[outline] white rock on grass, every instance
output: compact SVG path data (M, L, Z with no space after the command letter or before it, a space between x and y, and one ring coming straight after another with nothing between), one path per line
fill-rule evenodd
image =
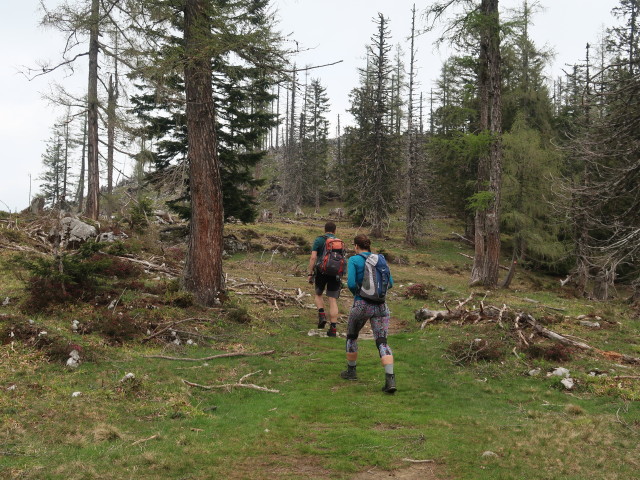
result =
M581 322L580 320L580 325L585 326L591 328L600 328L600 323L598 322L594 322L583 320Z
M130 379L134 379L135 377L134 373L128 372L130 373L126 373L124 377L120 380L120 382L124 382L130 380Z
M568 377L569 378L564 378L560 381L567 390L572 390L574 387L574 381L572 378Z
M482 453L482 457L488 458L489 457L494 458L499 456L494 452L490 451L486 451Z
M82 392L78 391L71 393L72 398L73 397L78 397L82 395Z
M539 368L535 368L531 370L528 373L529 376L536 376L540 374L541 373L541 369Z
M80 360L80 355L78 351L74 349L70 352L70 356L67 360L66 365L71 368L76 368L79 366Z
M563 367L558 367L552 372L547 375L550 376L557 376L566 378L570 376L570 374L569 370Z
M10 302L10 298L8 297L6 297L3 302L2 305L5 306L9 304Z

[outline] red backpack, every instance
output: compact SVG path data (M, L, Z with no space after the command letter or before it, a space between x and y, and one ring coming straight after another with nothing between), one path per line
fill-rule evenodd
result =
M322 256L318 258L317 269L318 273L329 276L341 276L344 274L345 260L344 256L345 248L344 242L337 238L327 237L325 241L324 248Z

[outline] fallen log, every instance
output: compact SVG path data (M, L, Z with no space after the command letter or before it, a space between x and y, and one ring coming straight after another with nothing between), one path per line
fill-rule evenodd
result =
M584 342L578 341L552 331L540 325L531 315L522 313L518 315L517 319L522 319L527 323L539 334L545 337L569 346L575 347L587 351L591 351L607 358L611 360L620 361L627 364L640 365L640 358L612 351L605 351L591 346Z
M156 358L170 360L195 362L206 361L221 358L244 356L248 357L253 356L261 356L274 354L276 350L270 350L268 351L258 352L254 353L246 352L235 352L210 356L206 357L198 358L176 357L157 355L143 356L143 358Z

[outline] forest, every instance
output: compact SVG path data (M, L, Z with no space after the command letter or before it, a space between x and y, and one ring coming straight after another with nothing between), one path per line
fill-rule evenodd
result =
M1 402L0 471L10 478L388 478L637 478L640 383L640 81L639 0L619 0L612 12L615 20L557 79L547 76L552 52L534 42L529 32L543 6L536 0L522 0L518 8L505 11L498 0L439 0L416 4L405 13L412 21L401 45L393 44L389 19L382 11L372 19L357 84L350 87L348 116L330 118L331 99L321 77L328 64L297 65L297 44L280 31L271 0L72 0L41 4L41 24L66 39L58 59L24 68L30 80L64 70L86 71L85 90L76 92L56 83L48 98L59 114L42 155L41 189L23 213L0 212L0 341L0 384L7 394ZM394 276L390 341L398 352L399 394L379 400L378 381L368 374L351 390L337 377L345 352L314 327L316 310L304 274L313 240L328 220L338 224L337 234L349 247L354 234L367 233L376 252L385 254ZM435 32L452 53L439 68L435 85L420 85L417 52L425 32ZM338 333L342 338L351 298L342 289ZM81 239L72 227L76 221L91 231ZM135 166L128 172L120 168L122 157ZM371 355L364 368L379 369Z

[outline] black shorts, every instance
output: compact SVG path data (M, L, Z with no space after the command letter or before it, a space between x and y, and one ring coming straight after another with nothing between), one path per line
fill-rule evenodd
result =
M315 291L316 295L322 295L326 287L326 296L329 297L339 299L340 291L342 287L342 283L340 277L334 276L329 276L320 274L316 274L315 279Z

